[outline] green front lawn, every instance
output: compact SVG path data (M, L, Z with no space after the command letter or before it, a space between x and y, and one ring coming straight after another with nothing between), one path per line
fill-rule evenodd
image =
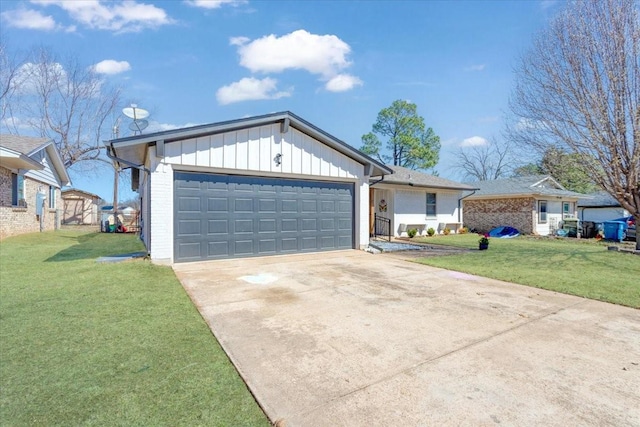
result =
M88 233L62 231L19 236L7 239L0 244L0 424L8 426L35 425L150 425L157 426L200 425L241 426L268 425L268 421L170 269L141 260L115 264L99 264L94 261L100 256L143 250L142 246L134 235Z
M640 256L627 253L608 251L606 243L589 240L538 238L524 236L511 239L501 239L491 238L489 249L485 251L478 251L478 235L473 234L416 238L417 242L446 245L473 249L473 251L457 255L424 258L417 261L425 264L545 289L633 307L640 308Z

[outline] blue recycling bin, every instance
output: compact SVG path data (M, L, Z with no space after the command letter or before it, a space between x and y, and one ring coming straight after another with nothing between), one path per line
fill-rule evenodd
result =
M604 238L607 240L622 241L624 237L624 232L628 226L625 222L617 221L605 221L603 225L604 225Z

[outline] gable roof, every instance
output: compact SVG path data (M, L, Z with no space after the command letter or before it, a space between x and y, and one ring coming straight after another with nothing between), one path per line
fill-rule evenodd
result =
M124 161L124 167L143 164L147 146L152 145L159 141L164 141L165 143L203 136L277 123L281 123L283 127L290 126L309 135L328 146L364 165L372 165L371 176L378 176L393 173L388 167L303 119L288 111L275 113L178 129L127 137L105 141L111 148L116 157Z
M86 197L84 198L97 199L101 200L103 199L99 196L95 194L82 190L81 190L74 188L69 188L61 190L62 198L65 198L65 195L77 194Z
M620 204L615 198L605 191L601 191L588 194L592 199L585 199L581 200L577 203L577 207L620 207Z
M470 183L478 187L478 191L474 194L468 197L468 199L479 199L493 197L540 196L551 196L575 198L589 198L586 195L567 190L550 175L533 175L527 176L493 180L481 181Z
M17 135L3 134L0 137L0 153L1 163L16 169L41 170L44 169L43 165L38 161L30 157L45 149L51 161L51 165L60 179L62 185L68 185L70 182L70 177L58 150L54 142L46 138L33 137ZM12 164L16 166L9 166Z
M476 189L475 187L436 176L399 166L394 166L388 165L387 167L393 171L392 175L385 176L384 179L381 183L388 184L394 184L444 189L463 190L470 191Z

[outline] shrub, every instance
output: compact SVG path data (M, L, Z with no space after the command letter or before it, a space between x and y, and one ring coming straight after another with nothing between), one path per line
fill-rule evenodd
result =
M461 234L465 234L469 232L468 228L465 226L466 227L462 227L458 229L458 233Z
M417 233L417 229L413 228L407 231L408 236L411 238L415 237L415 236Z
M430 236L433 236L435 233L435 229L431 227L427 230L427 234Z
M451 231L447 226L446 228L444 228L443 232L445 235L449 235Z

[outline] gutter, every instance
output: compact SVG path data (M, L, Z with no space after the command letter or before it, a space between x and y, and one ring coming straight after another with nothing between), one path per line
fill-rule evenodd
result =
M475 194L478 190L479 189L474 189L471 193L458 199L458 222L462 223L461 218L461 202L462 200Z
M384 176L386 175L382 175L380 179L372 183L369 183L369 187L373 187L374 185L378 184L384 180Z
M109 158L117 162L136 169L141 170L147 173L151 172L149 169L142 165L138 165L132 162L122 159L118 157L114 154L112 154L112 150L115 154L115 148L111 145L106 145L106 153Z

